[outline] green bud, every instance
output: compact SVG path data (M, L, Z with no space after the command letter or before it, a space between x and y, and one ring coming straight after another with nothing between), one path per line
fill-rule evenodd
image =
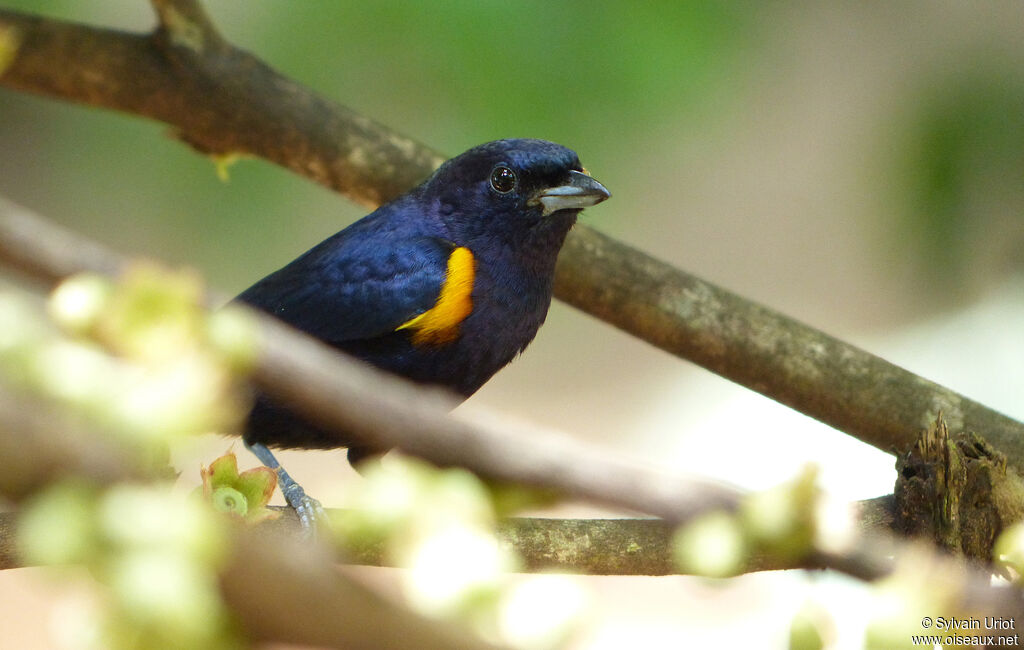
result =
M817 469L809 465L796 479L767 490L751 494L741 503L739 514L745 530L755 542L773 553L785 558L799 557L809 551L813 545L817 527L816 522L819 493L816 483Z
M19 552L29 563L46 564L66 564L87 562L99 553L100 544L95 524L96 498L95 489L70 481L52 486L29 501L23 509L17 529Z
M214 490L211 499L213 506L217 511L231 513L243 517L248 513L248 502L246 498L240 491L231 487L223 486Z
M789 640L789 650L822 650L825 646L825 635L833 630L831 620L826 611L814 605L807 604L795 615L790 625Z
M111 282L105 277L87 273L74 276L64 281L51 293L48 305L48 309L52 319L67 331L80 335L89 333L93 330L107 307L113 290Z
M740 572L747 558L748 551L742 528L734 516L724 512L712 512L697 518L677 531L673 540L674 556L677 564L684 572L711 577L725 577L734 575Z
M249 373L256 365L260 348L260 336L258 326L252 317L240 308L229 305L209 315L207 322L207 334L210 345L225 359L232 371L241 374Z
M1024 522L1017 522L1006 528L999 536L994 546L993 555L995 562L1010 568L1015 572L1018 582L1024 574Z

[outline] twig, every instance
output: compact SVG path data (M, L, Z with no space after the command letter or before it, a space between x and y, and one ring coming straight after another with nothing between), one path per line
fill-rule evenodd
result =
M200 34L215 34L194 1L155 3L163 25L152 35L128 34L0 10L0 24L13 27L26 36L0 85L150 117L175 126L179 137L200 151L213 154L243 153L265 158L371 206L396 196L437 167L443 155L283 77L251 55L218 40L218 48L192 48L161 36L170 22L169 7L190 18ZM683 272L579 224L571 234L560 258L555 288L557 297L665 350L689 360L886 451L905 450L941 409L954 430L976 430L1006 455L1010 464L1024 470L1024 425L986 407L865 352Z
M673 558L672 540L676 527L660 519L626 518L572 519L514 517L500 520L497 530L498 538L523 561L523 570L527 572L562 571L576 574L654 576L681 574L680 568ZM817 569L846 562L841 556L825 560L817 556L807 558L789 557L760 553L750 558L740 570L744 573L792 569ZM340 550L342 561L346 564L373 566L394 566L381 543L364 543L357 548L347 547ZM0 570L24 566L13 546L16 513L0 513ZM861 521L870 522L861 528L863 534L888 532L888 526L872 515L880 515L891 507L892 495L859 503ZM260 528L274 533L295 535L300 532L298 520L291 508L271 507L280 512L280 517L260 524ZM863 579L875 579L888 571L888 561L869 572L863 559L850 565L848 572L859 571Z

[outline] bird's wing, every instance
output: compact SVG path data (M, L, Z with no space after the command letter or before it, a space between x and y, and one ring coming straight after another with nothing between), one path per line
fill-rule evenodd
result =
M397 241L373 237L346 237L345 230L314 248L288 265L258 282L240 295L239 300L272 314L295 327L332 344L381 336L403 328L412 329L414 337L425 328L436 330L445 324L435 318L442 302L451 303L451 291L453 263L465 257L469 252L446 240L433 237L414 237ZM466 316L447 309L442 315L442 321L460 320ZM469 288L463 288L467 305L472 284L472 255L469 254Z

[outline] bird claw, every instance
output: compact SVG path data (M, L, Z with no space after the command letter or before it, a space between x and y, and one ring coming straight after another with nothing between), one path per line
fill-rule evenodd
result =
M266 466L275 471L278 479L278 484L287 504L295 511L300 523L303 538L313 540L319 538L319 529L321 525L326 525L327 520L326 513L319 501L307 495L303 488L287 473L267 447L259 443L246 443L246 447Z
M288 485L283 487L282 491L287 503L295 511L300 523L303 538L314 540L320 536L320 525L326 522L326 512L318 500L307 495L301 486L293 481Z

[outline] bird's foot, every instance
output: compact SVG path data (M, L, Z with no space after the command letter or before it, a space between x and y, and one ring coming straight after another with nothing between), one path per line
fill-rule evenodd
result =
M309 539L317 539L320 525L326 523L326 514L319 501L307 495L303 488L287 473L267 447L259 443L245 443L246 448L250 450L265 466L275 471L278 479L278 484L287 504L294 510L299 520L302 530L302 537Z
M318 500L307 495L302 487L298 484L279 466L277 471L282 492L287 503L295 512L301 525L304 537L311 539L316 539L319 533L320 524L326 521L326 513Z

